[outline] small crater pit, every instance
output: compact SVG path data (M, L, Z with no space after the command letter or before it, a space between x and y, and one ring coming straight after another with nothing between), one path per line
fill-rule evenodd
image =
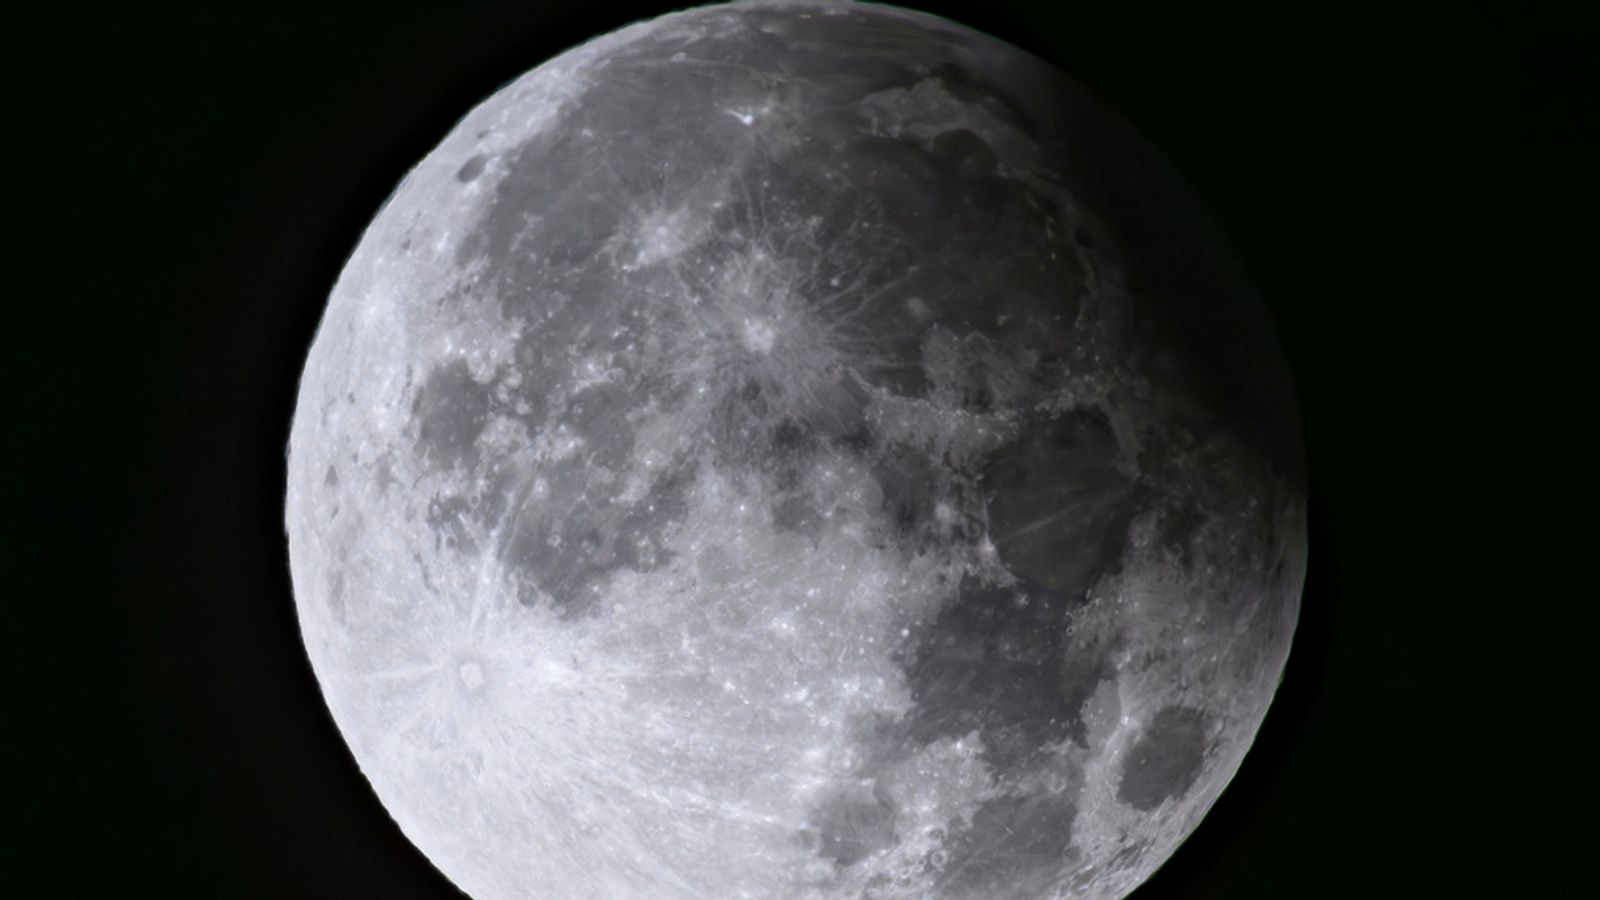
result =
M487 163L487 158L482 154L478 154L469 158L458 170L455 177L461 183L470 183L479 177L485 170Z
M476 661L467 661L460 664L457 671L459 682L467 691L477 692L485 685L485 673L482 665Z

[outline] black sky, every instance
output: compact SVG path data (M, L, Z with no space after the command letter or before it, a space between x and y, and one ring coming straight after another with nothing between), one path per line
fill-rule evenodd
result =
M0 894L11 897L444 898L453 890L404 842L359 777L323 708L297 640L281 527L283 453L299 367L332 281L367 221L403 173L476 101L547 56L661 7L571 2L430 4L393 2L124 4L122 10L10 9L0 27L4 112L13 132L0 194L8 211L5 375L8 449L22 453L4 477L8 697L5 733L8 829ZM1497 14L1426 5L985 1L924 4L1054 60L1121 110L1172 159L1224 225L1273 309L1302 394L1313 494L1312 566L1301 629L1281 695L1240 775L1200 830L1138 898L1352 898L1535 895L1554 884L1564 827L1548 812L1573 800L1586 778L1563 757L1589 707L1546 711L1559 692L1594 680L1562 668L1584 594L1560 582L1586 559L1564 538L1588 510L1578 436L1596 417L1581 376L1594 341L1578 326L1593 301L1595 101L1578 86L1599 33L1594 15L1528 4Z

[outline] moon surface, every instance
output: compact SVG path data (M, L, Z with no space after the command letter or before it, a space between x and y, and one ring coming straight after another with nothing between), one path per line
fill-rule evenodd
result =
M511 83L470 112L406 178L373 221L337 282L304 369L289 445L286 520L296 601L306 649L331 712L375 792L408 838L471 897L684 900L874 898L981 900L1123 897L1149 876L1196 826L1241 763L1278 685L1298 613L1306 547L1302 450L1287 370L1259 301L1180 181L1123 123L1042 60L944 19L883 6L785 1L700 8L634 25L574 49Z

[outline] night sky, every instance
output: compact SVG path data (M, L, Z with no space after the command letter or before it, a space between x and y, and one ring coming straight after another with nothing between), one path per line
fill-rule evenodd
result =
M10 897L449 898L456 893L399 834L361 778L323 706L297 635L282 525L284 452L299 369L330 287L363 228L399 179L475 102L552 54L663 7L550 0L516 3L126 4L120 12L9 10L0 26L3 108L12 136L1 194L9 213L3 378L9 403L4 504L8 668L4 746L8 832L0 893ZM1561 758L1593 706L1558 701L1562 687L1589 684L1560 640L1582 629L1574 530L1588 512L1580 427L1594 425L1594 402L1580 378L1594 341L1577 324L1594 303L1595 100L1579 90L1582 60L1597 44L1596 17L1529 5L1495 15L1408 3L1403 10L1295 4L986 1L921 4L1055 61L1122 112L1173 161L1225 228L1274 312L1300 391L1312 490L1310 571L1299 633L1279 697L1240 773L1201 828L1136 898L1313 898L1538 895L1558 874L1564 830L1546 809L1573 805L1586 778Z

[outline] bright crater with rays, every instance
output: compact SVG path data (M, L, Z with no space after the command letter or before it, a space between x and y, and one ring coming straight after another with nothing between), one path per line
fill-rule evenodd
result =
M1258 303L1176 179L1142 143L1055 70L1011 47L943 20L899 10L820 1L715 6L667 16L590 42L534 70L476 107L406 178L370 226L341 275L306 363L290 444L286 516L296 600L307 650L331 711L374 791L411 841L473 898L1030 900L1122 897L1143 881L1195 827L1239 765L1272 699L1296 620L1305 565L1304 482L1288 375Z

